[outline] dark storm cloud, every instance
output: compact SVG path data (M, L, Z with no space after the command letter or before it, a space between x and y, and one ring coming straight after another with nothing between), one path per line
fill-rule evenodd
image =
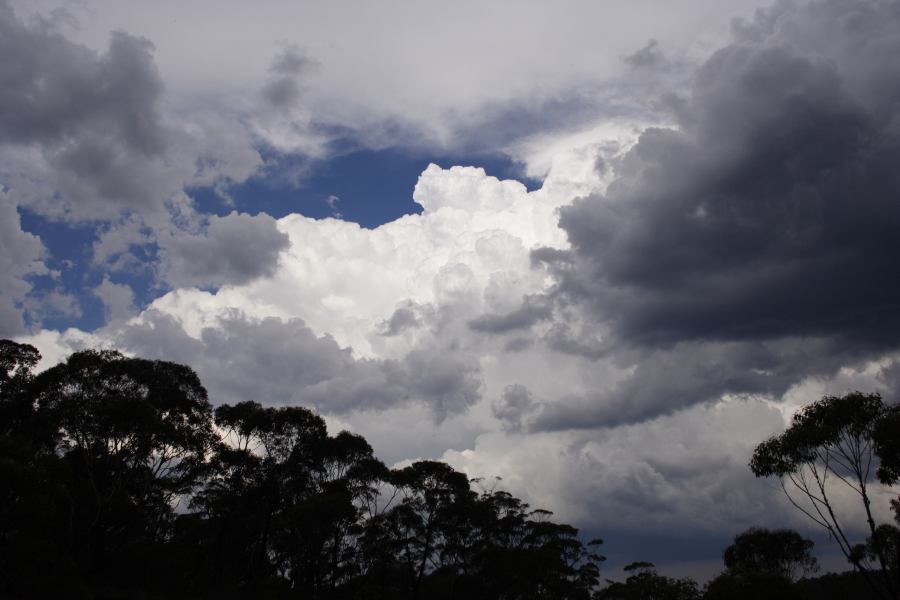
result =
M857 363L858 357L854 350L830 339L793 338L768 341L702 342L682 342L671 348L652 350L641 349L637 358L623 354L621 362L634 364L633 370L620 381L593 394L573 397L562 403L544 406L530 426L536 430L588 429L595 427L609 427L647 420L698 404L717 401L723 395L780 397L802 377L828 375L847 365Z
M163 277L174 286L218 286L228 284L243 284L257 278L274 274L280 252L289 246L288 235L278 230L275 219L264 213L253 216L242 213L233 212L223 217L211 217L205 233L201 235L177 233L167 241L162 242L164 261Z
M775 18L764 12L752 27L764 31L716 52L698 72L690 99L683 107L680 130L648 129L624 161L605 196L584 199L562 209L560 223L574 246L566 267L558 270L561 296L588 303L598 317L609 322L622 341L651 347L689 340L746 340L801 336L833 336L881 347L895 346L900 337L900 193L900 86L895 85L900 44L900 12L895 4L864 2L829 2ZM803 33L806 22L830 22L835 37L817 39L818 51ZM841 49L867 47L859 65ZM850 21L860 11L878 18ZM869 74L862 79L852 71L858 66ZM810 43L799 47L789 42L796 37ZM874 93L874 81L886 80Z
M330 413L344 413L356 410L378 410L415 403L429 407L437 420L462 411L481 399L481 372L477 362L443 349L422 347L397 360L356 359L348 348L342 348L328 335L318 336L300 319L283 320L274 318L251 320L238 316L221 320L216 327L203 328L199 339L188 336L180 324L170 316L148 311L142 321L123 325L115 334L118 347L143 355L191 364L197 370L215 403L253 399L266 404L303 404Z
M572 250L539 249L531 254L535 264L544 266L556 279L553 314L539 340L554 350L591 360L608 359L625 370L623 378L595 391L541 407L528 424L535 431L605 427L644 421L729 395L779 397L808 377L829 381L845 366L859 367L900 347L900 143L900 4L862 1L822 2L796 9L785 3L758 14L754 21L735 23L735 42L715 53L697 72L689 95L675 104L679 129L648 128L616 167L617 176L604 195L583 198L560 210L560 225L568 234ZM893 388L892 370L883 371L884 384Z

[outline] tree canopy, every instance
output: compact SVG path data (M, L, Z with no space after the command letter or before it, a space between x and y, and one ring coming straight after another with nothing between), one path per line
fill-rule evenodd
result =
M786 496L796 508L829 533L848 560L878 594L885 598L897 598L900 593L900 566L897 549L900 544L900 531L892 524L876 524L872 508L872 487L880 481L884 486L895 483L900 473L900 419L897 406L886 405L880 395L854 392L841 396L826 396L798 411L786 431L759 444L754 452L749 466L757 477L778 477ZM851 527L840 514L835 500L835 486L845 486L853 490L861 503L869 536L864 540L854 540Z
M196 374L188 366L134 358L109 350L76 352L59 365L34 375L40 356L34 347L5 341L0 342L0 476L7 485L0 496L0 595L7 597L173 597L432 598L589 599L597 583L602 557L594 549L600 542L582 543L574 527L552 521L547 511L535 510L503 490L477 491L466 475L439 461L419 461L398 470L387 469L363 437L345 431L330 435L322 418L302 406L266 407L254 400L213 408Z
M38 374L34 371L41 358L35 347L0 339L0 511L0 596L12 598L161 598L234 597L334 599L613 600L686 600L728 598L797 598L812 589L818 598L839 587L795 579L816 570L811 541L793 531L752 528L737 535L723 554L725 570L702 590L694 580L660 575L652 563L640 561L625 566L625 580L600 582L601 540L582 541L577 530L504 490L488 489L442 461L420 460L392 470L379 460L364 437L345 431L330 434L322 417L301 406L271 407L252 400L213 407L196 373L185 365L125 356L112 350L85 350ZM860 394L826 398L800 411L787 431L759 445L750 464L757 476L776 476L794 487L792 501L836 537L852 563L874 588L889 598L900 567L900 528L873 522L869 488L876 477L887 486L900 477L898 448L900 413L877 396ZM833 481L853 487L862 497L870 529L866 540L850 540L827 495ZM858 595L858 579L844 577L834 581ZM892 507L900 520L900 500Z

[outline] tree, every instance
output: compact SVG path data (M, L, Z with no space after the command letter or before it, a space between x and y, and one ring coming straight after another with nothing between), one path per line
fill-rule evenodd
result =
M654 564L644 561L638 561L627 565L622 569L629 575L624 582L612 582L605 588L595 595L596 600L700 600L701 596L696 582L688 578L673 578L657 574Z
M605 559L594 551L600 540L583 544L575 527L550 521L548 511L533 509L507 492L493 490L476 493L465 475L440 462L419 461L392 473L389 481L397 493L398 503L366 523L361 555L366 566L363 589L352 596L358 598L414 598L490 600L536 600L546 598L565 600L587 600L598 579L600 563Z
M811 553L814 544L811 540L804 538L797 532L789 529L773 530L753 527L736 536L733 544L727 547L723 555L725 567L732 572L753 573L768 573L780 575L795 581L799 576L816 572L818 568L817 560Z
M165 555L158 550L167 543L178 500L191 494L201 475L207 453L215 438L206 391L190 368L172 363L129 358L113 351L85 351L72 354L67 361L33 377L29 371L40 357L32 347L3 343L3 412L14 416L6 422L2 458L11 493L4 500L4 513L13 515L6 536L13 568L30 568L19 560L24 555L34 562L36 551L50 559L42 579L75 578L90 587L101 584L127 587L149 583L143 576Z
M357 539L381 481L389 472L373 455L372 449L362 437L345 431L330 437L323 419L304 407L265 407L254 401L219 406L215 412L216 423L224 435L212 458L206 485L197 493L191 505L201 516L187 518L188 534L198 535L205 547L207 578L211 586L257 593L285 588L308 598L329 597L358 573Z
M13 428L20 423L22 418L30 412L29 402L25 393L33 378L32 370L40 360L40 355L36 348L27 344L20 344L7 340L0 340L0 412L0 433L9 434L13 432Z
M784 492L792 505L829 532L853 567L863 574L873 589L886 598L896 598L900 589L900 574L891 561L884 543L886 529L877 525L872 513L870 488L880 459L882 466L877 472L883 484L896 482L899 462L895 433L898 421L895 408L886 406L879 395L855 392L842 396L826 396L796 413L789 428L785 432L762 443L755 450L749 466L757 477L775 476L779 478ZM838 516L833 494L835 485L851 488L860 499L864 510L869 537L867 542L860 544L851 539L848 526Z
M763 597L774 599L793 599L803 595L794 583L797 577L817 571L818 563L811 553L814 543L792 530L773 530L753 527L736 536L733 543L724 550L723 557L726 570L707 584L705 596L706 600L727 599L739 600L745 598L749 600Z
M475 491L466 475L439 461L420 461L390 472L363 437L347 432L329 435L323 418L302 407L267 407L252 401L212 408L196 374L186 365L132 358L109 350L77 352L45 373L32 373L41 357L33 347L0 340L0 559L0 597L78 597L197 597L410 598L505 600L587 600L596 585L602 557L593 551L599 540L584 544L573 526L551 521L549 511L535 510L505 491Z
M73 578L65 550L67 539L61 534L67 526L67 519L61 518L68 503L64 490L59 484L59 461L47 448L52 437L35 412L30 392L34 377L32 370L40 360L40 354L33 346L0 339L0 482L0 596L28 594L51 597L53 590L63 587L73 588Z

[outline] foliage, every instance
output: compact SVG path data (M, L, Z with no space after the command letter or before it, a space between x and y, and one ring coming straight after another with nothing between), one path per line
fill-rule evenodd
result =
M774 531L763 528L753 527L735 537L734 543L725 549L723 556L725 565L729 571L750 574L765 573L779 575L794 581L798 576L813 573L818 570L818 563L811 553L814 543L793 530L783 529Z
M732 599L736 600L764 598L776 600L804 598L803 590L793 582L797 576L818 571L818 563L811 553L814 543L792 530L773 530L753 527L737 535L733 543L724 550L723 557L726 570L707 584L704 596L706 600Z
M725 571L707 584L704 594L704 600L799 600L805 598L803 591L799 588L788 578L780 574L771 572L758 572L754 573Z
M855 392L842 396L826 396L795 414L791 425L785 432L762 443L755 450L749 466L757 477L777 476L789 500L800 511L829 532L849 561L883 598L896 598L900 592L900 576L896 556L896 529L890 525L877 525L873 516L870 488L876 473L883 484L892 484L897 480L900 464L900 449L897 408L886 405L879 395ZM834 485L850 487L860 499L865 515L869 536L865 543L856 543L850 538L848 525L842 522L833 499Z
M0 597L142 597L379 598L588 599L597 582L602 557L593 550L601 542L581 543L574 527L549 521L550 512L534 509L505 491L475 491L465 475L438 461L420 461L393 472L377 459L366 439L345 431L330 436L322 418L303 407L266 407L251 401L212 408L196 374L185 365L126 357L114 351L85 351L36 376L33 371L41 356L30 346L0 340L0 476L6 484L0 496Z
M638 561L624 567L624 571L630 574L624 582L609 582L608 586L595 594L594 599L599 600L699 600L701 596L696 582L688 578L672 578L657 574L653 564L645 561Z

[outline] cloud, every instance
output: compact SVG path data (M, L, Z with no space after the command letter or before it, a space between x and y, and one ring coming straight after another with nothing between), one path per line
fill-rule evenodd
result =
M438 421L465 410L481 398L481 376L478 364L445 348L417 347L400 359L356 359L349 348L341 348L331 336L317 336L300 319L254 318L233 314L200 331L199 337L191 337L174 317L155 311L147 311L141 317L106 332L105 337L114 340L116 347L144 356L164 358L190 364L198 372L216 403L235 402L250 399L273 405L286 404L311 406L329 414L379 410L413 404L426 407Z
M616 360L632 366L618 380L609 380L588 393L575 394L551 405L546 405L529 426L535 430L552 430L605 428L648 420L698 404L713 404L725 396L781 398L796 384L808 377L831 378L846 366L855 366L866 363L853 348L848 348L828 338L793 338L756 342L683 342L673 347L639 351L637 356L629 359L627 351L622 351Z
M531 257L557 281L549 295L556 303L539 334L542 341L558 351L596 361L611 360L626 371L590 392L576 392L543 407L531 426L537 429L596 428L646 420L700 403L712 403L730 393L779 398L805 377L836 378L842 369L888 355L900 346L900 288L891 276L900 266L900 181L893 166L900 160L900 131L897 127L900 88L874 83L891 80L896 68L890 57L900 49L900 13L883 4L822 2L795 9L783 5L735 27L737 41L713 54L697 71L691 93L679 107L676 128L647 127L635 144L614 161L614 175L603 190L560 208L560 225L566 232L572 249L535 250Z
M637 69L657 68L665 64L666 60L665 56L659 47L659 43L656 39L651 39L640 49L624 58L624 62L632 68Z
M62 292L58 290L52 290L38 292L32 291L23 304L31 320L37 323L52 318L80 318L83 313L79 299L73 294Z
M561 276L560 291L590 305L597 317L610 322L622 341L650 346L688 340L736 340L802 336L832 336L881 347L898 343L900 287L890 276L900 265L900 206L896 201L900 186L894 166L900 158L900 138L895 113L882 112L886 93L874 104L840 63L825 59L830 54L790 45L786 35L773 35L762 40L731 45L715 53L698 72L691 96L681 117L680 129L647 129L625 158L605 195L582 199L561 210L560 222L572 244L572 268ZM865 69L888 80L895 70L892 47L900 52L900 38L880 24L879 55ZM825 3L804 10L817 14L827 9L833 22L860 11L859 3ZM873 44L870 30L846 28L840 33L868 46ZM900 25L900 18L887 4L881 20ZM793 18L793 28L803 28L805 13ZM900 89L887 91L895 100L900 99ZM830 50L831 37L819 41Z
M524 133L536 133L534 123L573 123L572 113L584 117L597 108L592 98L594 89L626 68L619 59L653 37L673 56L701 50L725 33L730 18L765 3L761 0L736 0L725 5L711 0L694 0L673 12L665 0L649 0L613 5L564 0L551 6L533 0L518 2L516 12L467 0L450 12L439 6L419 6L393 0L366 8L343 0L324 5L221 6L205 0L178 9L178 23L194 26L173 26L168 11L132 5L126 10L87 0L78 6L64 5L82 21L78 38L97 50L104 46L109 30L123 29L155 41L157 60L169 90L181 99L213 98L246 118L248 106L260 100L260 91L271 84L277 98L286 97L296 117L254 128L275 148L302 147L318 128L335 128L370 147L392 146L494 150ZM293 50L295 54L312 58L321 65L313 77L294 78L303 88L299 98L283 78L292 75L277 58ZM41 0L48 9L62 2ZM351 9L357 18L351 23L345 17ZM221 64L227 65L227 80L223 81ZM22 13L33 7L21 1Z
M44 262L46 250L39 238L29 233L22 231L20 218L15 206L7 197L6 193L0 188L0 337L10 337L24 332L23 303L32 286L27 276L48 274L48 270Z
M118 284L111 281L108 276L105 276L102 282L92 290L93 295L100 299L104 306L104 313L107 322L120 321L130 316L135 312L134 293L130 286L123 284Z
M270 69L272 76L262 89L263 99L274 109L287 109L294 105L301 97L301 87L298 78L318 63L302 53L295 47L288 47L273 59Z
M40 148L43 167L49 180L64 191L64 197L51 202L38 203L38 207L57 216L71 215L82 218L108 212L108 205L136 210L151 206L161 207L163 199L156 194L159 188L143 165L159 158L166 150L167 138L159 111L162 83L151 55L153 47L148 40L119 32L113 33L105 54L99 55L85 47L71 42L55 31L45 21L26 26L6 3L0 6L0 52L7 57L0 69L3 90L0 95L0 143Z
M482 315L470 321L470 327L476 331L486 333L503 333L520 329L526 329L546 318L550 317L552 308L546 297L538 295L524 297L521 307L503 314L494 313Z
M527 499L535 507L552 507L558 519L601 531L659 532L687 537L723 529L739 530L742 525L772 521L774 511L786 522L792 519L792 509L779 497L780 490L756 482L746 463L754 445L784 426L783 416L777 408L757 400L728 399L712 405L697 406L645 422L597 432L548 432L525 434L491 432L481 435L469 450L445 452L444 459L474 477L502 477L501 486Z
M155 47L148 39L118 30L105 34L104 47L96 50L66 38L54 20L35 16L26 21L5 2L0 3L0 51L7 58L0 67L0 179L14 202L44 217L68 222L140 220L142 226L163 231L195 210L191 202L184 203L183 188L245 180L262 162L249 130L236 116L205 110L174 109L164 98L165 85L154 58Z
M407 303L407 305L398 307L391 315L389 319L385 320L382 324L382 335L389 336L395 336L408 329L417 327L422 324L417 312L417 307L412 303Z
M79 147L78 138L85 128L105 127L112 139L119 138L129 148L149 156L161 152L165 142L160 136L160 122L157 105L163 87L150 55L153 46L146 40L118 32L113 34L106 56L98 56L86 48L69 42L44 22L30 28L20 20L5 2L1 6L0 49L7 58L0 70L0 76L4 83L0 99L0 140L9 143L43 143Z
M423 406L439 421L473 409L497 384L490 358L498 343L490 331L474 335L468 323L484 314L504 314L515 311L523 296L543 289L544 275L530 267L528 249L563 242L553 212L566 195L564 186L552 194L545 191L528 192L521 184L488 177L482 169L457 167L445 170L432 164L421 176L414 196L426 210L370 230L335 219L315 220L292 214L276 222L268 217L236 214L211 219L201 234L155 238L162 256L162 276L176 285L219 285L214 293L186 287L172 291L155 300L146 311L124 324L111 317L109 326L94 333L104 343L137 353L193 364L218 402L253 398L263 402L311 404L330 414L391 410L399 406ZM119 239L112 228L99 247L111 261L127 249L128 234ZM98 290L112 311L116 303L127 306L127 290L104 282Z
M523 418L535 409L537 403L528 388L520 384L509 384L504 390L500 399L492 403L492 413L499 419L504 422L509 429L513 431L522 430Z
M233 212L223 217L211 216L203 234L177 232L169 238L160 239L164 279L176 287L236 285L243 284L258 278L272 275L276 270L280 252L288 246L288 236L277 228L275 219L263 213L253 216L243 213Z

